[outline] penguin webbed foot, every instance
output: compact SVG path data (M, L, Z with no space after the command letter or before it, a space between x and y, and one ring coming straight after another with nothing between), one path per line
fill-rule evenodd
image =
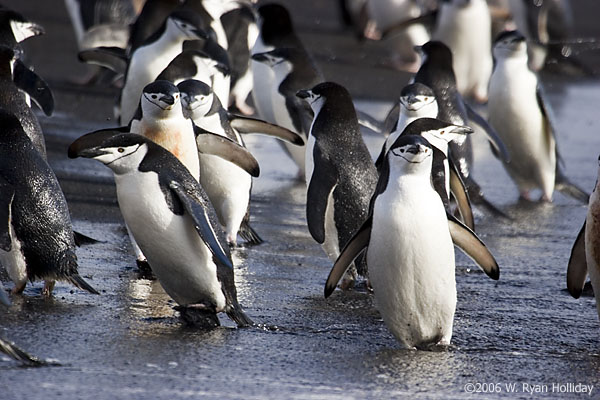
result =
M185 306L177 306L173 308L179 312L181 318L188 327L199 329L212 329L220 326L220 322L215 307L211 305L203 303L198 303Z
M156 278L152 271L152 270L147 260L144 260L136 259L136 264L138 271L138 279L156 280Z

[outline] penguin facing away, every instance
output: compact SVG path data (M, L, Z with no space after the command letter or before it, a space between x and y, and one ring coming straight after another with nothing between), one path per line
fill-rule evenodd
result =
M497 61L491 80L488 106L489 122L499 134L506 145L510 154L510 162L503 162L507 172L518 187L521 198L531 201L530 190L541 189L541 200L550 202L555 188L586 204L590 196L567 180L561 168L551 110L544 95L542 87L535 73L528 68L527 44L524 37L518 31L502 32L494 43L494 55Z
M298 96L309 103L314 113L314 119L310 130L306 152L307 201L306 209L308 227L312 237L321 245L330 259L335 260L338 256L340 251L368 216L369 202L377 183L378 175L368 150L361 135L355 110L349 93L344 87L332 82L324 82L309 90L298 91ZM357 260L357 267L359 275L366 276L367 272L364 260ZM344 288L353 283L355 274L353 270L344 282Z
M99 293L78 274L78 269L73 230L65 197L51 168L26 135L17 117L7 111L0 109L0 126L2 130L0 137L0 217L0 261L15 284L13 292L20 293L24 290L27 281L46 280L42 293L47 296L51 295L56 280L69 282L79 288L94 294Z
M181 315L184 319L195 310L210 316L211 326L219 325L217 313L224 312L240 327L252 325L252 320L244 313L237 299L231 255L211 204L199 183L171 152L139 135L126 133L99 131L85 135L72 143L69 148L69 158L82 157L96 159L111 168L114 173L119 205L125 221L148 260L154 273L165 290L180 306Z
M371 202L371 211L368 218L342 251L331 271L325 286L325 298L332 294L337 283L354 258L366 248L370 279L374 292L376 304L387 326L405 348L419 348L437 344L444 345L450 344L456 300L455 268L453 243L470 249L470 256L475 256L491 278L498 279L499 269L492 255L474 233L446 212L439 196L433 189L430 181L433 152L431 145L423 137L416 135L406 135L398 138L387 153L375 193Z
M598 245L598 240L600 236L600 226L598 222L600 219L600 194L599 179L597 179L595 187L590 198L586 219L574 243L572 248L567 270L567 288L570 294L575 298L579 298L583 290L588 274L595 294L598 315L600 320L600 249ZM600 178L600 156L598 160Z

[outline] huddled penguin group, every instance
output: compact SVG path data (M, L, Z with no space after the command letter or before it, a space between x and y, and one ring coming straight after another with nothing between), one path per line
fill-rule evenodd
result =
M225 1L205 0L167 1L147 0L120 48L105 46L81 49L80 60L110 68L123 82L114 110L120 124L83 134L68 146L68 157L95 159L113 171L119 207L134 249L137 266L157 279L186 323L204 328L220 326L219 313L224 313L239 327L257 326L238 301L232 252L240 237L248 247L270 240L254 229L250 212L253 179L260 175L260 165L243 140L246 134L268 135L279 140L298 168L298 176L306 185L306 227L333 265L325 281L324 297L330 297L337 287L349 291L361 278L373 297L384 322L403 347L418 349L451 345L457 298L454 246L469 256L492 280L500 279L500 266L477 232L473 207L482 207L483 216L511 218L486 198L472 175L474 160L470 139L477 129L485 133L493 151L516 184L521 198L532 202L531 190L541 191L540 201L550 202L555 189L589 205L588 215L573 248L567 271L568 291L578 298L589 273L593 288L600 292L600 260L596 250L600 205L596 189L591 197L567 179L560 164L551 111L536 73L529 68L526 38L517 31L502 31L492 43L490 14L485 0L441 1L428 38L422 25L415 49L414 78L401 89L381 128L383 146L374 160L365 143L350 91L325 77L295 31L290 13L282 4L254 4L248 0ZM19 41L43 33L43 29L12 10L0 7L0 226L0 262L13 282L12 295L21 295L28 281L44 280L43 295L51 296L55 281L64 281L93 294L99 294L79 273L75 245L93 240L73 231L65 197L47 160L43 131L30 105L30 98L49 116L55 104L49 87L24 61ZM0 338L0 351L25 362L42 362ZM471 102L487 102L487 119L477 113ZM413 25L404 18L398 28L387 22L384 34ZM9 306L10 298L0 283L0 302ZM367 1L367 9L377 14L374 1Z

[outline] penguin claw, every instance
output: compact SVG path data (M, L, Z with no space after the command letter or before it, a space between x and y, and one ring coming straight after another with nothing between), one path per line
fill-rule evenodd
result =
M52 297L52 293L56 282L53 280L45 280L43 289L42 290L42 294L45 298L49 298Z

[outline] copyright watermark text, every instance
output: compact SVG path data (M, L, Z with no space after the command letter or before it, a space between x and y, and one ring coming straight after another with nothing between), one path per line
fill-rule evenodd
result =
M464 391L467 393L519 393L540 394L549 394L553 393L558 394L572 393L577 394L582 394L590 396L594 390L594 385L574 382L564 383L548 383L540 384L525 382L496 383L469 382L464 385Z

